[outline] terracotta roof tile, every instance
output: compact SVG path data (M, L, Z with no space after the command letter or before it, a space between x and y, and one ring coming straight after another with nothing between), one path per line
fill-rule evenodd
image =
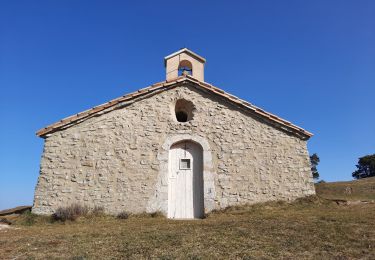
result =
M183 76L167 81L159 82L145 88L140 89L134 92L127 94L103 104L65 118L53 124L39 130L36 134L41 137L43 137L52 132L77 121L114 106L119 103L133 99L137 97L153 91L159 89L167 88L181 82L192 83L231 101L259 115L280 125L284 125L289 129L301 135L306 139L310 138L313 134L273 114L267 112L260 108L255 106L248 102L228 93L223 90L208 83L199 81L188 75L187 76Z

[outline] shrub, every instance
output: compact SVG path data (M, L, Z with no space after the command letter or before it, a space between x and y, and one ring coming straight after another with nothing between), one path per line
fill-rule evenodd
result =
M119 219L128 219L129 217L129 213L128 213L124 211L123 211L121 212L117 215L118 220Z
M38 215L32 214L30 210L25 211L22 215L22 221L23 219L22 224L25 225L30 226L34 224L35 224L35 220L37 216Z
M159 211L154 212L150 213L150 216L153 218L160 218L164 217L163 213Z
M104 207L102 206L96 206L91 210L91 214L95 216L105 215L104 214Z
M60 207L56 210L54 214L52 214L52 219L55 221L60 221L65 222L66 220L75 221L78 217L82 216L86 216L88 214L89 210L86 206L82 206L78 204L72 204L72 205L65 207Z

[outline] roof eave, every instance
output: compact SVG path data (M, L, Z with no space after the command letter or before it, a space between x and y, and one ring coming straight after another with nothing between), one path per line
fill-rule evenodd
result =
M261 117L276 123L281 126L281 128L285 127L303 139L307 140L314 135L313 134L296 125L292 124L292 123L253 105L250 103L226 92L212 85L205 82L202 82L188 75L178 77L173 80L160 82L154 84L150 86L112 100L108 102L71 116L70 116L37 131L36 135L42 138L46 138L50 134L63 128L75 123L99 112L104 111L122 102L129 101L146 94L163 88L168 88L185 81L193 83L218 95L227 99L240 106L252 111Z

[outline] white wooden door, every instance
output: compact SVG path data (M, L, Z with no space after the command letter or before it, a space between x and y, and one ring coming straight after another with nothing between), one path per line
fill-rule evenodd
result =
M199 218L203 217L204 212L203 193L203 165L202 150L201 146L195 143L187 141L185 141L173 145L170 150L169 155L169 177L168 216L170 218L178 218L182 219Z

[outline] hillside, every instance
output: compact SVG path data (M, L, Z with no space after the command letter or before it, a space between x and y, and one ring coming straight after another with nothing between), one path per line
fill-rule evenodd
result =
M358 180L343 182L320 183L315 185L316 189L317 195L323 198L332 199L352 200L368 201L375 200L375 177L370 177L372 178L367 178Z
M318 196L298 200L292 203L276 202L231 208L210 214L204 220L188 221L169 220L161 217L141 216L132 216L128 219L119 219L109 216L93 216L83 217L74 222L50 222L49 218L25 214L10 218L13 222L12 228L0 230L0 256L5 259L44 259L48 258L77 259L148 259L152 258L161 259L307 259L375 259L375 203L362 203L350 205L340 205L324 198L344 199L351 195L354 200L372 199L374 179L358 181L317 185ZM352 194L345 194L346 186L352 186Z

